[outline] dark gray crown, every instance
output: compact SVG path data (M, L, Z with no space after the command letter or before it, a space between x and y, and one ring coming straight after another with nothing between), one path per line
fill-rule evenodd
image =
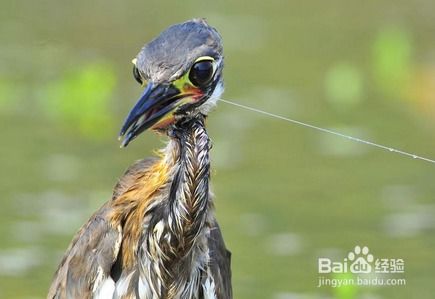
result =
M155 82L159 82L171 81L183 75L192 65L198 57L205 56L210 56L218 60L223 54L222 42L219 33L203 19L194 19L183 23L174 25L165 30L157 37L143 47L137 57L136 65L144 78Z

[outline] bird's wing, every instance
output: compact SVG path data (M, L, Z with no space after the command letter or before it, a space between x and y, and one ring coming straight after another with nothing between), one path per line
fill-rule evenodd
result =
M210 236L208 241L209 245L211 259L210 264L211 271L214 279L216 293L217 299L232 299L231 268L231 252L226 249L220 229L216 221L211 229Z
M111 270L117 258L122 240L122 229L120 225L117 226L110 222L109 215L111 211L110 201L100 208L76 234L68 248L54 276L47 298L51 299L76 298L111 298L112 294L105 294L104 292L113 293L114 287L114 282L111 276ZM133 184L134 180L141 172L145 172L148 167L152 165L155 159L144 159L132 165L119 180L114 189L113 198L114 199L126 191Z
M50 288L47 298L90 298L102 292L114 289L114 283L110 276L111 268L117 257L122 239L122 232L120 226L114 227L109 223L108 216L108 203L92 216L90 220L77 233L66 252L55 274L54 279Z

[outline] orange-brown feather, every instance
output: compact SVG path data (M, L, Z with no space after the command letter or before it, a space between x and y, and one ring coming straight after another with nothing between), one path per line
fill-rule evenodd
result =
M144 215L147 208L161 189L167 183L169 175L169 165L162 159L157 162L147 169L134 175L131 186L127 190L112 201L112 211L110 216L111 222L115 227L120 224L123 226L122 257L122 263L124 267L129 268L134 265L134 258L140 237L142 228Z

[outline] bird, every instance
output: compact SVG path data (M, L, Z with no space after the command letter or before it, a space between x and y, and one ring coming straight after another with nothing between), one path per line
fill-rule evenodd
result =
M171 26L145 45L133 61L133 77L144 88L141 96L126 118L120 132L121 147L125 147L145 130L150 130L167 136L167 145L153 157L138 161L128 168L115 185L112 198L102 205L78 231L71 242L56 271L47 295L49 299L73 298L202 299L232 299L231 268L231 254L225 245L220 228L215 217L213 195L210 189L210 152L212 145L205 126L206 118L223 92L223 75L224 57L221 34L204 19L198 18Z

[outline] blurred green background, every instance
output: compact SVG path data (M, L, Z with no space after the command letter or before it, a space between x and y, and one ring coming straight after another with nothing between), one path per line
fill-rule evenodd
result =
M0 298L43 298L59 260L75 232L102 203L110 198L113 185L127 166L163 145L164 138L147 132L126 149L120 150L117 134L123 119L142 91L131 75L131 60L143 45L169 25L195 17L206 17L223 35L226 57L224 98L434 158L435 154L435 1L408 1L179 1L42 1L1 1L0 20L0 206ZM307 299L314 298L435 298L435 202L434 165L345 140L221 103L209 118L209 132L213 140L213 183L218 217L228 246L233 252L233 281L235 298ZM318 288L317 258L323 256L342 258L356 245L367 245L376 257L404 258L407 285L402 287Z

